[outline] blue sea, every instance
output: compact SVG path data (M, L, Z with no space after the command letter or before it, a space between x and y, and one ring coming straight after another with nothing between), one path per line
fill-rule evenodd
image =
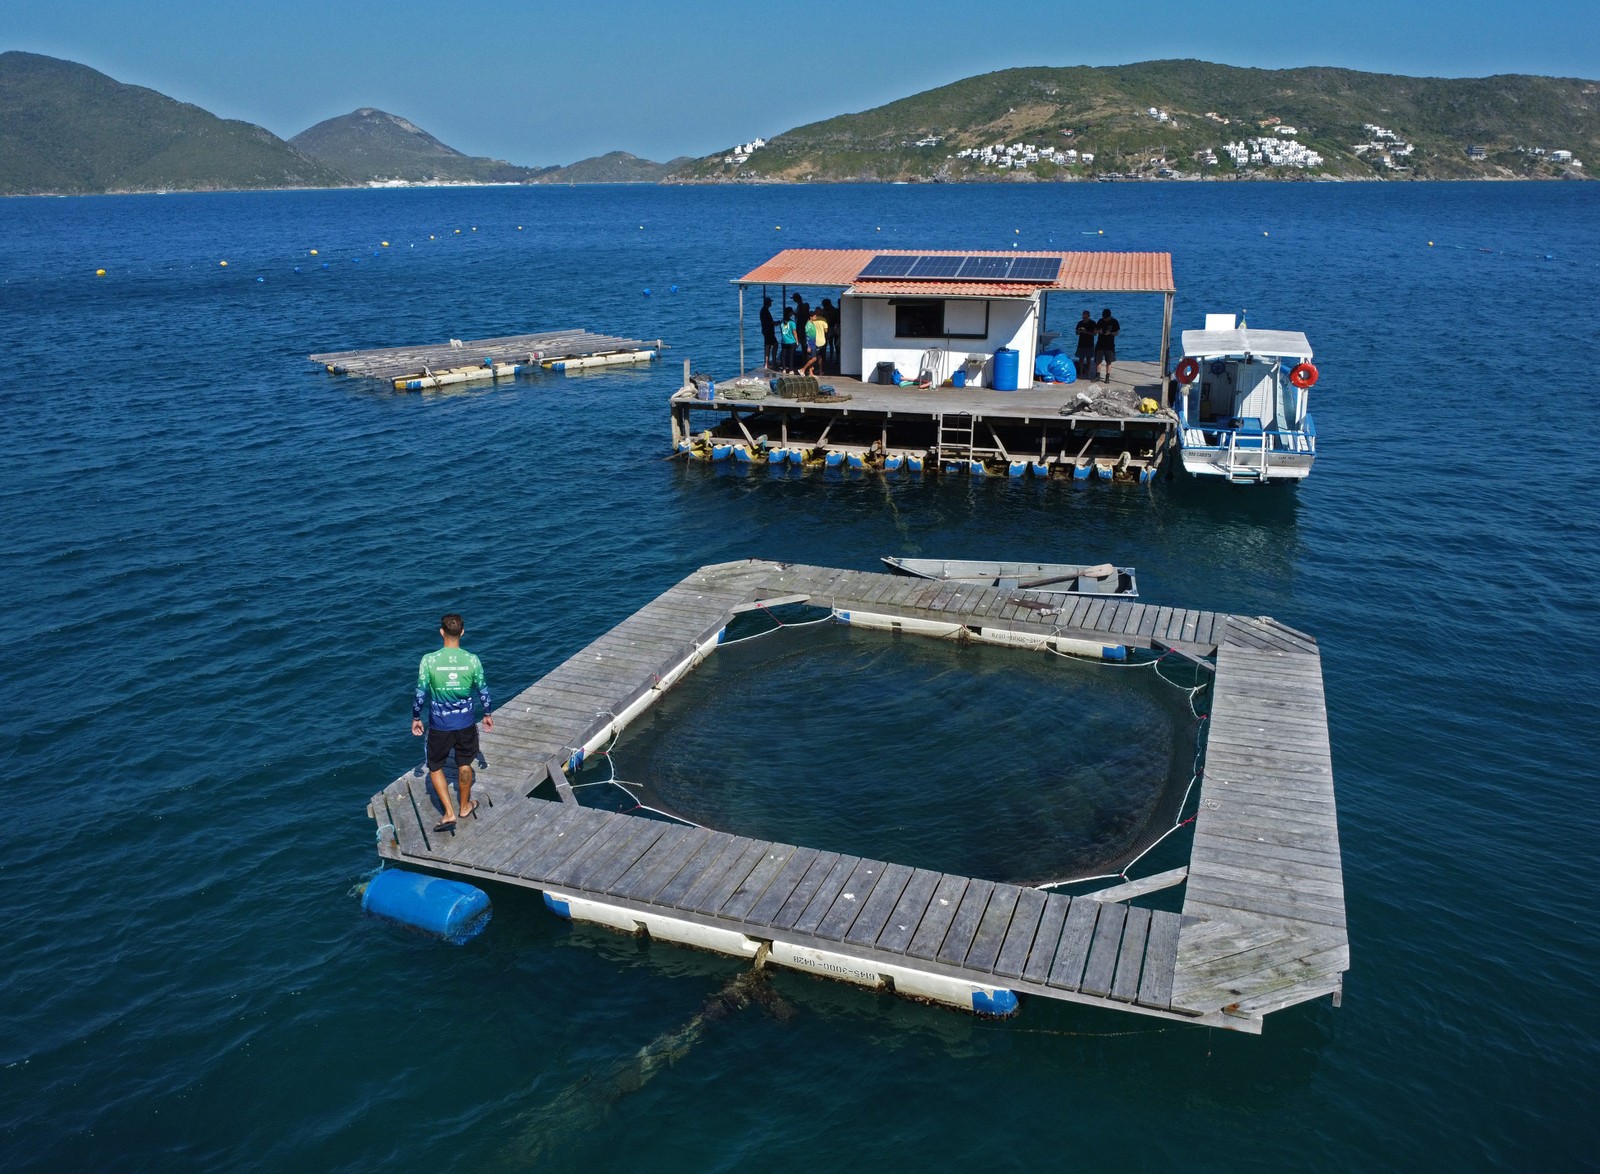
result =
M1591 421L1600 301L1600 184L571 187L184 195L0 200L0 333L6 442L0 496L7 800L0 852L0 1167L55 1170L663 1169L1592 1169L1600 1142L1597 988L1600 474ZM497 698L508 698L700 564L750 556L870 569L892 553L1134 565L1145 601L1277 617L1322 641L1353 957L1344 997L1271 1014L1259 1038L1039 1000L994 1022L781 972L752 1006L720 999L739 962L568 925L529 892L499 886L488 931L458 948L362 916L357 891L378 865L366 799L414 762L409 689L443 610L461 611ZM1235 490L1176 479L1145 487L754 474L662 460L683 358L718 376L738 367L736 278L783 246L1006 248L1169 250L1175 259L1177 329L1219 310L1309 335L1317 352L1318 465L1300 488ZM755 665L661 743L683 791L819 848L872 840L980 868L1045 868L1034 826L1061 768L1114 780L1169 747L1170 698L1073 664L1032 691L972 660L892 665L852 647L818 650L827 672ZM308 353L569 327L668 341L665 361L640 368L411 396L324 374ZM1162 308L1157 297L1112 300L1128 357L1154 358Z

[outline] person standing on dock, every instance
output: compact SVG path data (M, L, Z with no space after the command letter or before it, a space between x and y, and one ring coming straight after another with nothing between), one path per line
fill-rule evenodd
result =
M1120 332L1120 323L1113 317L1109 308L1104 308L1101 317L1096 324L1096 341L1092 367L1096 368L1103 362L1104 372L1102 381L1109 383L1112 364L1116 357L1116 337Z
M764 349L763 365L770 369L775 368L778 362L777 324L772 311L773 299L769 296L764 296L760 314L760 325Z
M474 760L480 755L476 707L481 705L483 729L493 731L493 720L489 713L490 697L479 657L459 647L465 628L461 615L452 612L442 617L439 630L444 646L421 658L413 705L412 735L424 735L423 712L427 706L426 765L431 783L445 815L433 831L452 831L459 815L451 799L443 767L452 750L456 753L460 818L475 814L478 804L471 799Z
M827 328L827 340L822 371L831 374L837 374L838 368L839 309L830 299L824 298L821 302L821 308Z
M811 317L811 307L803 298L800 293L796 292L792 296L791 300L795 303L794 310L794 319L797 335L796 344L804 344L803 333Z
M800 373L814 375L822 373L821 365L827 342L828 327L822 309L813 310L810 321L806 325L807 351L808 357Z
M1097 326L1089 310L1085 309L1079 321L1075 326L1077 341L1075 356L1077 373L1080 378L1091 378L1094 372L1094 354L1097 337Z
M779 330L780 349L779 354L779 366L781 371L789 373L794 371L795 350L798 339L792 309L785 307Z

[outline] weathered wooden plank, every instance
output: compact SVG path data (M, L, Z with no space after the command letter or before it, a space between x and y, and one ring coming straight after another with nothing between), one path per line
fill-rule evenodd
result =
M654 903L682 908L685 896L727 854L741 852L743 845L740 838L722 832L713 832L672 879L666 883L653 899Z
M857 919L864 905L883 877L888 867L884 861L864 859L859 862L831 907L813 932L820 938L837 941L842 940Z
M1074 990L1079 988L1093 938L1096 924L1102 908L1122 908L1114 905L1103 907L1100 903L1079 898L1072 901L1046 982L1050 986Z
M790 929L803 914L818 891L825 883L840 860L839 854L830 852L819 852L793 891L769 923L775 929Z
M1046 902L1021 976L1027 981L1042 984L1048 981L1069 910L1073 902L1069 896L1051 893L1046 895Z
M494 853L485 853L477 859L476 866L511 876L522 876L519 866L537 858L546 848L588 815L587 810L536 799L548 811L520 839L507 842Z
M936 957L939 961L958 966L962 965L978 929L984 912L995 887L991 881L976 879L970 879L948 931Z
M919 925L905 952L908 956L930 960L936 957L958 909L968 884L967 878L946 874L941 877Z
M1021 889L1014 885L1000 884L995 886L963 964L968 968L983 971L993 971L1015 910Z
M1187 874L1187 865L1174 869L1085 894L1086 898L1103 902L1126 901L1182 883Z
M766 853L718 910L720 916L740 920L744 919L788 861L795 849L791 844L770 844Z
M914 872L913 868L897 864L887 864L870 894L861 904L860 912L844 936L845 941L868 946L875 944Z
M640 833L631 839L625 850L619 850L604 867L591 872L580 881L587 890L598 892L610 892L617 881L637 864L671 832L678 832L682 830L667 822L635 816L639 823L650 825L648 830Z
M1116 1001L1133 1002L1137 996L1151 917L1151 911L1142 907L1129 907L1109 997Z
M1010 978L1022 977L1033 942L1047 903L1047 893L1033 887L1019 890L1009 926L993 968L997 975Z
M767 842L754 840L744 837L735 837L736 843L714 866L706 871L680 902L680 908L706 913L714 913L748 875L767 850Z
M837 858L827 875L816 889L805 909L790 928L802 933L814 933L844 889L856 867L862 863L861 858L853 856L842 856Z
M626 836L634 827L634 822L629 816L615 815L604 824L585 842L558 862L544 865L544 880L553 885L567 885L573 873L583 868L596 853L608 854L614 840Z
M707 828L676 828L659 842L610 888L610 892L617 896L635 900L650 901L680 870L712 834Z
M788 899L793 894L819 854L815 849L800 847L791 852L778 874L746 915L746 921L759 926L769 926Z
M876 942L877 947L898 954L906 951L932 898L942 874L918 868L913 874L904 888Z
M1102 906L1079 989L1084 993L1103 997L1109 994L1127 915L1127 906L1111 903Z
M1164 911L1152 912L1145 952L1145 957L1136 1000L1139 1004L1161 1009L1170 1009L1179 937L1182 921L1178 914Z

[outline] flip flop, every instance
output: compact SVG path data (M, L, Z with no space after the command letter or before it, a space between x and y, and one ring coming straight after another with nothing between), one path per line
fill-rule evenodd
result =
M470 817L475 817L481 802L475 801L470 803L469 807L458 811L458 819L462 819Z
M435 825L433 829L435 833L449 832L454 833L456 826L456 821L452 820L450 821L443 821Z

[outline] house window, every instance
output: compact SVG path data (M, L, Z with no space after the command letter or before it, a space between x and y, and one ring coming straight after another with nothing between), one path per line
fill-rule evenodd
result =
M940 299L896 299L892 302L895 312L895 334L897 338L924 339L949 338L985 338L989 328L989 302L976 300L947 302Z

